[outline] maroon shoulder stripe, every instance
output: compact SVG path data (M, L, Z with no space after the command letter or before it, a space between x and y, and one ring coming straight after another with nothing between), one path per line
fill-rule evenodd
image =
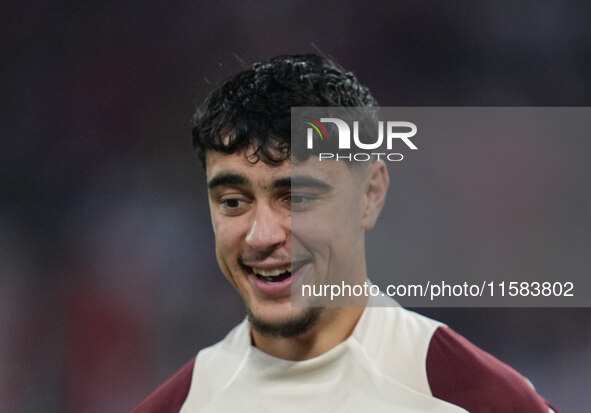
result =
M463 408L472 413L548 413L550 407L557 413L559 412L532 388L523 376L507 365L476 346L448 327L438 327L431 340L427 355L426 365L428 380L433 396Z
M195 358L193 358L157 389L129 413L178 413L184 403L189 391L191 383Z

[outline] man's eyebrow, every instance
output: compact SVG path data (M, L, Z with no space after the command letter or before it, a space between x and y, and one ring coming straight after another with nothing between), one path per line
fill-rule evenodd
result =
M215 188L219 186L227 185L238 186L249 186L248 180L242 176L238 174L232 173L223 173L215 176L207 182L207 186L210 191Z
M321 189L324 190L328 190L332 188L332 186L321 180L307 175L297 176L281 178L274 181L272 185L274 189L291 188L304 188L304 187Z

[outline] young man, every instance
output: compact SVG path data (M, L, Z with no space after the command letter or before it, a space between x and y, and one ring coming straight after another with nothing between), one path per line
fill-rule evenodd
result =
M399 307L293 307L290 286L299 280L336 280L344 277L360 285L367 280L364 231L375 225L388 189L388 173L383 162L366 163L365 167L291 156L290 108L295 107L373 107L377 104L368 89L326 57L306 56L282 56L257 64L231 78L210 94L195 116L193 144L206 169L210 208L219 267L246 302L248 317L221 342L201 352L132 412L359 412L493 412L546 413L555 411L521 375L440 323Z

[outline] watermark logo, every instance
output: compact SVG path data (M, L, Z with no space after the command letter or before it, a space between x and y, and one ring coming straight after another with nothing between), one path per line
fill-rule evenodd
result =
M325 128L324 127L321 122L313 118L309 118L310 122L306 122L306 124L312 127L317 133L321 140L321 141L325 139L328 140L328 135ZM313 138L312 134L313 134L312 128L308 128L308 148L311 149L312 142Z
M417 127L414 123L405 121L377 121L377 137L373 137L373 141L368 142L369 139L361 139L359 131L359 121L352 121L352 128L345 120L335 117L323 117L318 120L311 118L307 118L311 121L305 123L310 126L307 130L307 149L314 149L314 131L320 137L320 141L328 140L328 134L323 123L330 123L336 126L338 133L338 147L339 151L351 149L352 144L357 148L364 151L370 151L380 149L385 144L388 151L393 149L395 140L399 140L405 144L410 150L418 150L417 146L410 139L417 134ZM361 162L370 160L377 157L378 160L382 159L386 159L390 161L400 161L405 157L400 153L370 152L346 153L346 154L334 152L322 152L318 155L320 161L327 159L344 160Z

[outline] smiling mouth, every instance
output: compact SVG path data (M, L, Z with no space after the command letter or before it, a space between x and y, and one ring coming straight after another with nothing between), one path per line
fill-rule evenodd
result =
M265 282L270 283L278 283L284 281L292 276L292 271L295 272L305 264L305 262L301 262L296 264L291 264L280 267L272 268L263 268L253 267L242 264L241 265L247 273L255 276L259 279Z

